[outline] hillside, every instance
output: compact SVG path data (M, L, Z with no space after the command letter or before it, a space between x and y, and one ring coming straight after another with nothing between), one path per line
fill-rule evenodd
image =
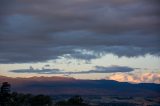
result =
M125 82L119 82L111 80L79 80L71 78L65 77L41 77L21 78L13 78L1 76L0 79L0 83L1 83L5 81L9 82L12 86L12 91L14 91L26 93L40 94L57 95L73 95L77 94L82 95L99 95L118 96L146 96L155 97L160 96L160 84L147 83L133 84Z

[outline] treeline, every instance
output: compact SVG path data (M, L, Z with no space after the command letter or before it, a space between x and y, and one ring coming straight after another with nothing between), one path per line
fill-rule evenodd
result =
M1 94L0 99L0 104L1 104L0 106L90 106L86 104L80 96L74 96L69 99L65 101L65 100L57 102L58 103L53 102L53 100L50 96L44 95L39 95L25 94L13 92L6 96L3 95L3 97Z
M11 93L11 85L7 82L3 82L0 88L0 106L88 106L88 105L84 103L83 99L79 96L75 96L66 101L60 101L56 103L53 103L53 101L51 97L46 95L39 95L25 94L14 92Z
M35 96L31 94L23 94L14 92L8 95L7 96L3 95L0 96L0 100L1 106L52 106L52 98L51 100L50 96L41 95L37 95Z
M13 92L14 93L11 93L5 97L4 95L2 96L1 94L0 98L0 102L1 104L0 106L90 106L92 106L88 104L84 102L84 101L81 96L74 96L68 99L69 100L64 100L56 102L54 102L52 98L50 97L52 96L43 95L39 95L25 94ZM139 105L131 103L100 103L102 104L93 105L96 106L139 106Z

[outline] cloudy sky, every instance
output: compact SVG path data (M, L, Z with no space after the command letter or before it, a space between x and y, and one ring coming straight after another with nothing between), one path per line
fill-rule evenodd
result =
M79 79L108 79L131 82L147 82L160 83L160 33L159 29L160 23L160 13L159 0L1 0L0 3L0 75L4 76L15 77L48 76L62 76L73 77Z

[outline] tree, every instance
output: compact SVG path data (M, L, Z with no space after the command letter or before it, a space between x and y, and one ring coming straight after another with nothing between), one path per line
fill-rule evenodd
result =
M7 82L3 82L1 87L0 90L0 105L3 106L8 106L8 105L10 101L10 89L11 85Z
M56 106L90 106L88 105L85 103L84 103L83 99L79 96L74 96L69 99L67 100L69 101L60 101L56 103Z
M30 101L31 106L51 106L52 104L52 98L51 100L50 96L38 95L33 97L32 97Z
M68 102L68 103L73 104L77 104L75 105L82 104L83 103L83 99L79 96L77 96L79 95L75 96L69 99Z

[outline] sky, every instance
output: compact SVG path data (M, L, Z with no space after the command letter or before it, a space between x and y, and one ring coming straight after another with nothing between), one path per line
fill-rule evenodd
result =
M159 29L160 23L160 13L159 0L0 0L0 76L18 77L47 76L45 77L57 76L72 77L78 79L91 79L96 80L101 79L123 81L121 82L143 83L160 83L160 33Z

